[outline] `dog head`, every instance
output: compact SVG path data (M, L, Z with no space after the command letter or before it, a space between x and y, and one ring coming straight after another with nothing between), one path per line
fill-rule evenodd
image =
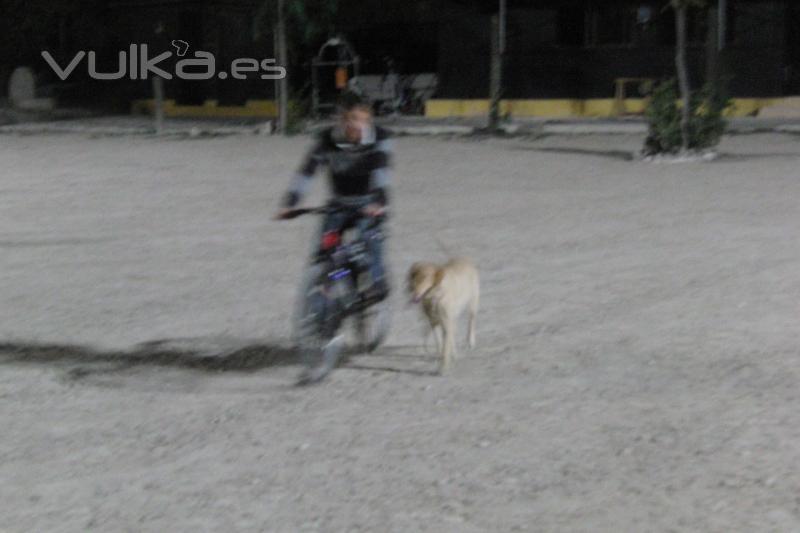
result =
M413 303L418 303L435 287L438 282L438 273L439 269L435 264L421 262L417 262L410 267L407 280L407 289Z

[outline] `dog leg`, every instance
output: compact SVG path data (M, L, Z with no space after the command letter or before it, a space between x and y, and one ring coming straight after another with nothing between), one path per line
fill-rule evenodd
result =
M455 325L453 320L448 317L442 322L443 338L440 373L443 373L450 367L451 361L454 356L455 352L454 329Z
M476 328L477 306L477 302L470 305L469 312L468 335L468 343L470 348L474 349L476 345Z
M469 309L469 330L467 333L467 340L469 343L469 347L473 349L475 348L475 319L478 313L472 309Z
M431 327L426 325L423 334L423 352L428 354L429 343L430 337L432 333L436 336Z
M429 345L430 337L433 336L434 341L435 353L440 353L442 341L439 332L438 325L431 325L426 327L423 334L423 338L424 342L423 349L425 353L429 353Z
M439 325L435 325L431 328L433 335L437 354L441 352L443 339L442 338L442 333Z

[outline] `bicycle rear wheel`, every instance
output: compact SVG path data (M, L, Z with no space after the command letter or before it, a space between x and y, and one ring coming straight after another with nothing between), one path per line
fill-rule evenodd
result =
M383 299L375 302L361 309L355 314L353 324L356 336L358 349L363 352L372 353L385 342L389 334L392 320L392 308L389 293ZM371 283L369 274L365 272L360 280L360 284ZM386 276L388 280L388 271Z
M389 334L391 323L391 306L388 297L359 312L355 318L355 327L360 349L365 352L370 353L374 351L384 343Z

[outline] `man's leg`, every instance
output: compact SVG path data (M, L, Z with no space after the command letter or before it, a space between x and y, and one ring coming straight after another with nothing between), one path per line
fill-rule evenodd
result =
M374 221L370 219L362 219L358 224L360 235L364 239L369 257L369 271L372 282L372 286L369 291L368 297L381 300L388 296L389 288L384 261L384 230L380 224L378 227L370 227Z
M304 350L303 354L305 367L298 378L298 385L305 385L320 381L334 368L341 353L341 346L344 338L340 335L328 340L321 353L322 358L317 350ZM322 246L322 236L329 231L340 231L344 221L341 215L336 213L329 213L322 220L318 230L314 235L313 240L310 261L312 265L317 262L321 254ZM315 326L325 328L325 324L318 322ZM318 311L324 303L317 302ZM306 298L307 294L302 294L301 298ZM309 287L304 287L305 291Z
M324 234L330 231L340 231L345 222L345 218L342 213L332 212L324 216L318 231L315 235L315 240L312 244L311 261L312 263L319 258L322 250L322 238Z

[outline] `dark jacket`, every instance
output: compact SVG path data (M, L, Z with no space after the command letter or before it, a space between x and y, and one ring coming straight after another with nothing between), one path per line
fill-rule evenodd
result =
M389 141L390 135L388 130L377 126L371 129L361 143L355 145L347 142L336 127L327 128L319 133L312 148L305 157L284 199L283 206L290 207L297 205L307 190L319 165L327 166L333 194L338 197L354 197L372 195L376 203L384 205L388 203L388 189L392 156Z

